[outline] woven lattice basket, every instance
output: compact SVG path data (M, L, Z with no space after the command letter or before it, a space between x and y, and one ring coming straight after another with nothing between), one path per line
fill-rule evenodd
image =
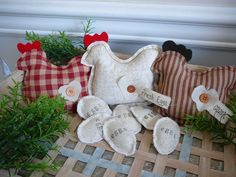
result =
M224 146L221 144L216 142L212 142L209 134L199 133L195 133L191 135L184 134L182 130L180 141L175 151L169 155L164 156L159 154L155 149L152 143L152 131L143 129L137 136L137 149L135 155L131 156L125 156L113 151L105 141L94 144L84 144L78 141L76 134L76 129L82 120L81 118L76 115L71 115L70 131L63 137L60 137L54 142L60 146L60 152L49 152L49 155L53 158L51 162L57 162L60 166L59 171L48 171L44 173L39 172L35 172L31 174L23 171L18 172L18 176L45 177L86 177L84 176L100 177L104 176L109 177L123 177L127 176L132 177L163 177L161 176L171 177L236 177L236 153L234 147L230 145ZM0 83L0 92L6 92L6 85L13 85L12 78L22 81L22 77L20 72L16 72L6 80ZM8 174L5 170L0 170L0 177L8 176Z

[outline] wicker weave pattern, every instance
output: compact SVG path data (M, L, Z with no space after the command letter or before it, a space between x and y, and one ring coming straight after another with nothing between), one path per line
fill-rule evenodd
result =
M90 176L97 177L111 177L115 176L122 177L128 176L133 177L139 176L144 177L161 177L165 176L172 177L216 177L220 176L225 177L236 177L236 157L234 148L231 146L222 146L218 143L213 143L210 139L209 135L205 134L197 133L191 136L182 134L180 141L176 149L172 154L165 156L158 154L152 143L152 131L144 130L137 135L137 150L134 156L130 157L126 157L113 151L104 141L90 145L83 144L78 141L75 134L76 128L82 120L76 116L72 120L70 129L71 133L58 139L57 144L61 144L60 154L53 154L54 161L61 162L62 164L58 172L49 172L46 174L35 173L30 176L33 177L37 177L41 176L48 177L54 176L59 177Z
M152 131L144 130L137 135L137 149L134 156L128 157L115 152L110 148L106 142L102 141L98 143L89 145L78 142L75 132L77 127L82 119L76 116L71 120L70 131L64 137L60 137L56 142L60 147L60 152L48 152L52 158L51 162L55 162L59 164L60 168L57 172L49 171L45 173L39 172L35 172L28 176L33 177L83 177L87 176L98 177L123 177L127 176L132 177L164 177L219 177L236 177L236 154L233 146L223 146L218 143L213 143L210 139L209 135L205 134L197 133L191 136L184 134L182 134L180 141L176 149L172 154L165 156L158 154L152 143ZM0 170L0 176L7 176L6 172ZM19 173L18 177L25 176Z

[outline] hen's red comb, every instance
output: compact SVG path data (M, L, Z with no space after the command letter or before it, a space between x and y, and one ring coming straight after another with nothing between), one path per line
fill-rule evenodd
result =
M88 34L85 34L84 39L84 45L87 47L92 43L96 41L103 41L108 42L108 34L106 32L102 32L100 35L96 33L97 34L92 35Z
M32 43L21 44L23 43L18 43L17 46L18 51L23 54L25 52L31 51L33 49L41 50L41 45L40 41L35 41L31 44Z

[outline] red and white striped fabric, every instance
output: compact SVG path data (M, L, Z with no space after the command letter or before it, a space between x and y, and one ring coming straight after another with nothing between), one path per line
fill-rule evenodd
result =
M69 84L71 81L76 80L81 84L82 89L79 98L87 95L87 86L90 70L90 68L80 63L81 57L78 56L73 58L66 66L55 66L49 62L44 51L34 49L30 51L23 53L21 57L17 60L17 69L25 71L24 81L23 94L31 101L35 100L38 96L43 95L47 95L51 97L58 95L58 90L61 86ZM72 101L67 101L65 107L66 109L75 111L76 105Z
M154 74L155 75L159 75L159 82L154 84L158 86L154 90L165 95L170 96L172 100L170 106L167 110L157 107L155 109L156 111L164 116L169 116L171 117L180 124L183 124L183 119L186 114L195 115L197 111L195 104L191 99L191 95L194 88L200 85L204 85L208 89L215 89L218 93L220 97L220 101L226 103L231 91L236 88L236 66L230 66L208 67L187 64L185 59L180 53L173 51L168 51L162 53L159 58L156 59L151 68Z

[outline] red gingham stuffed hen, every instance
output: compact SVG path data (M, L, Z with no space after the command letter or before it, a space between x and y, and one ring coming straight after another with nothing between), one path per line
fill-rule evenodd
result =
M65 108L69 110L75 111L75 107L78 100L82 97L87 95L87 85L90 72L89 67L81 64L80 60L81 60L80 56L77 56L71 59L67 66L56 66L50 63L47 58L45 52L41 50L41 46L40 42L36 41L31 44L29 42L25 45L21 43L17 45L18 49L22 54L17 63L17 69L25 71L24 81L23 94L31 101L35 100L38 96L43 95L48 95L49 97L53 97L60 94L67 100Z

